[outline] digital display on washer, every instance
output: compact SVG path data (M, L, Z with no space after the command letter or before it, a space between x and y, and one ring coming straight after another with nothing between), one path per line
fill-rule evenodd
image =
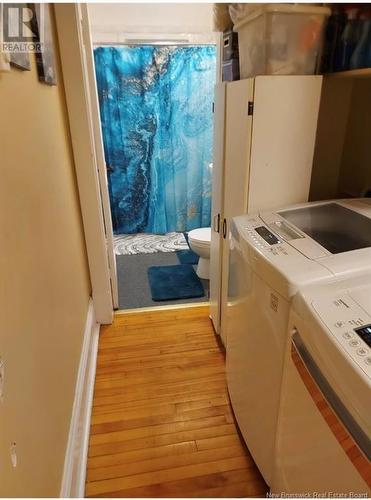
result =
M354 329L354 330L369 347L371 347L371 324L369 325L363 326L359 328Z
M272 245L280 242L276 236L272 233L264 226L260 226L254 229L268 244Z

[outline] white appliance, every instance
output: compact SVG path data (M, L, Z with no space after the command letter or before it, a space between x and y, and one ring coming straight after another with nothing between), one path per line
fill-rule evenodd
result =
M204 228L199 228L189 231L188 236L188 242L190 247L199 257L199 261L197 267L197 274L200 278L205 279L209 279L210 248L211 242L211 228L208 227Z
M271 489L273 493L285 493L299 495L303 493L342 494L347 497L357 494L369 496L371 492L371 276L323 286L313 286L302 292L294 299L289 324L290 335L287 343L277 433L274 475Z
M255 460L267 483L271 485L273 465L274 448L285 345L291 299L305 285L331 282L362 274L371 270L371 199L309 203L276 212L269 212L254 216L245 215L235 218L231 227L227 325L227 376L229 393L236 418L244 438Z
M210 270L210 312L215 330L225 344L225 329L229 260L228 236L232 217L245 213L251 213L307 201L310 184L322 84L322 76L260 76L254 78L217 85L215 95L214 124L214 152L212 176L212 224Z

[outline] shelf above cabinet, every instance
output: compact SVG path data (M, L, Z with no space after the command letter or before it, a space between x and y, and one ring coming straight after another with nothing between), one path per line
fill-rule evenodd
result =
M371 68L361 68L363 69L358 69L339 72L328 73L323 76L329 77L354 78L371 78Z

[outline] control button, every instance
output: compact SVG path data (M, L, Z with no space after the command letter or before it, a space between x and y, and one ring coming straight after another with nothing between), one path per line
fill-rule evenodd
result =
M339 328L345 325L345 322L343 321L338 321L335 323L335 327Z
M353 334L350 332L346 332L342 334L343 338L345 338L347 340L351 339L352 337L353 339Z
M359 319L354 319L348 320L348 323L351 325L358 326L362 326L364 322L363 321L362 319L358 318Z
M367 365L371 365L371 357L367 357L366 359L365 357L365 362Z
M358 349L357 350L357 354L361 356L363 356L367 355L369 351L367 351L369 350L362 347Z
M358 340L354 339L349 341L349 345L352 347L356 347L360 345L360 342Z

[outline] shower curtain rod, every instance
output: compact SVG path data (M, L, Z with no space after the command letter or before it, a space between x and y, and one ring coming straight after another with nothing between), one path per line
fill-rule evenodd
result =
M108 42L97 43L93 43L93 48L107 46L115 47L135 45L151 45L166 46L170 45L183 46L199 46L216 45L216 42L192 42L185 40L162 40L158 41L143 39L131 39L126 41L120 42L116 42L112 43Z

